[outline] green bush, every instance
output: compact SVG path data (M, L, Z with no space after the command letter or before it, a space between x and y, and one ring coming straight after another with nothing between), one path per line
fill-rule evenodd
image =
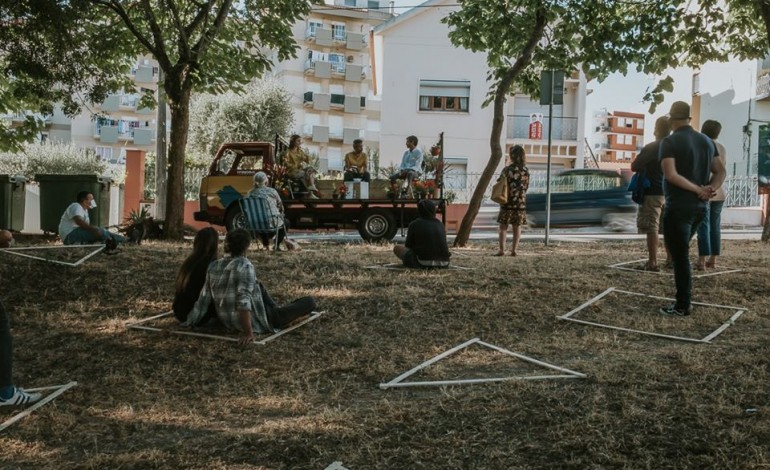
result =
M77 147L71 144L53 143L36 143L27 145L20 153L0 153L0 174L12 174L22 175L31 180L37 174L56 174L60 175L81 174L93 174L112 177L118 183L123 182L125 170L121 167L109 166L103 162L91 151Z

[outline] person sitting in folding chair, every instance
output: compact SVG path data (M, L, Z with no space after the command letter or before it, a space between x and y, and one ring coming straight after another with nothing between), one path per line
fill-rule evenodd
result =
M192 327L200 325L205 316L210 304L214 305L218 319L226 328L239 331L239 343L244 344L253 342L256 334L272 332L285 327L299 318L310 315L316 308L315 298L308 296L300 298L287 305L280 307L275 303L257 277L255 268L245 254L251 242L251 236L245 229L236 229L226 235L224 251L231 256L212 262L209 266L203 288L198 299L183 325Z
M242 212L246 220L248 230L259 236L265 248L269 248L270 238L275 237L275 250L280 251L280 245L286 237L286 225L283 213L283 205L279 193L267 184L268 178L264 172L257 172L254 176L254 186L245 197L240 201Z

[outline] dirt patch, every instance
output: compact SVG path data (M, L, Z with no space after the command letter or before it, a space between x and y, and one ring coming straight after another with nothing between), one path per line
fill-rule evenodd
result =
M28 388L78 381L79 385L0 434L0 466L18 468L222 468L319 469L339 460L349 469L378 468L758 468L770 465L770 416L767 387L770 382L769 309L770 250L760 242L725 241L721 263L743 271L693 280L694 301L748 308L748 312L710 344L693 344L582 325L556 319L610 287L668 298L674 295L673 278L607 268L612 264L644 258L642 242L563 243L550 247L524 242L520 256L496 258L494 244L475 243L452 260L475 270L395 271L362 268L395 261L388 245L303 243L304 252L292 253L251 252L259 277L279 302L314 294L325 315L267 345L243 348L228 342L127 330L125 324L169 310L176 271L192 245L151 241L113 256L98 254L76 268L0 254L0 294L14 325L15 382ZM506 382L497 384L380 390L378 385L473 337L545 362L588 374L584 380ZM702 337L731 315L726 310L700 308L688 319L663 318L654 312L667 303L612 295L577 317ZM542 373L547 371L475 345L412 377L415 381ZM1 408L0 421L15 411Z

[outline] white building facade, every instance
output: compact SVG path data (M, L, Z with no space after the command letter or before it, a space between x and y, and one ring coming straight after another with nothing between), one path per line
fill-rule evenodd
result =
M344 154L352 150L353 139L363 139L365 147L378 149L380 125L380 102L372 92L372 78L370 62L370 33L374 27L391 18L386 0L335 0L333 5L315 5L307 18L294 24L293 35L299 47L297 58L278 63L273 72L290 93L295 116L294 133L303 136L303 145L309 152L318 156L322 172L342 169Z
M436 143L440 132L444 131L444 154L449 171L446 183L449 189L465 189L470 182L464 176L480 173L488 161L490 153L489 141L493 115L492 106L482 107L488 93L486 54L473 52L453 46L448 37L448 27L440 20L460 6L449 0L430 0L374 29L374 66L377 94L382 97L380 142L381 162L398 164L405 149L405 137L415 135L420 140L419 147L425 149ZM586 79L581 73L576 72L565 80L564 105L553 105L552 155L554 168L583 167ZM506 150L517 143L525 147L530 169L544 168L547 156L548 108L523 95L514 95L507 101L504 130L500 144ZM532 133L532 121L540 121L540 133ZM463 175L454 181L452 175Z

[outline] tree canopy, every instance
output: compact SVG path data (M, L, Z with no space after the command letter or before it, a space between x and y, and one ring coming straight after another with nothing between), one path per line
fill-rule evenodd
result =
M293 110L291 104L291 96L283 85L275 79L266 79L253 82L246 86L242 93L228 92L219 95L207 94L195 95L191 103L190 126L190 138L188 144L188 155L193 154L200 155L208 166L212 157L222 143L244 141L272 141L276 135L287 135L294 123Z
M74 114L82 103L100 103L109 93L133 87L128 72L139 55L152 56L165 74L162 83L171 113L170 142L168 156L168 181L164 232L171 238L181 238L183 225L183 185L184 155L188 133L190 96L193 91L220 93L230 90L238 90L270 68L273 59L284 60L294 56L298 47L293 39L291 28L296 19L308 13L311 4L320 0L78 0L27 0L0 4L0 18L7 19L0 31L0 54L5 62L2 76L17 81L12 90L30 102L36 91L49 103L62 102L65 113ZM147 94L143 102L152 101L152 94Z
M696 2L677 0L662 0L653 2L626 0L527 0L492 2L484 0L462 0L460 9L452 12L443 20L450 28L449 37L454 45L487 55L490 90L486 104L494 103L493 123L490 138L490 158L480 178L454 243L457 247L465 245L485 192L502 157L501 140L504 116L504 102L516 90L539 98L540 74L544 70L584 71L589 78L601 81L614 72L626 73L630 64L635 64L638 71L651 74L661 74L669 68L684 66L697 67L709 61L724 61L731 54L744 58L762 57L767 49L767 42L758 42L764 32L757 11L761 4L767 6L767 0L755 0L750 4L740 1L703 0ZM673 88L672 77L666 77L644 97L651 101L652 109L663 100L663 93Z

